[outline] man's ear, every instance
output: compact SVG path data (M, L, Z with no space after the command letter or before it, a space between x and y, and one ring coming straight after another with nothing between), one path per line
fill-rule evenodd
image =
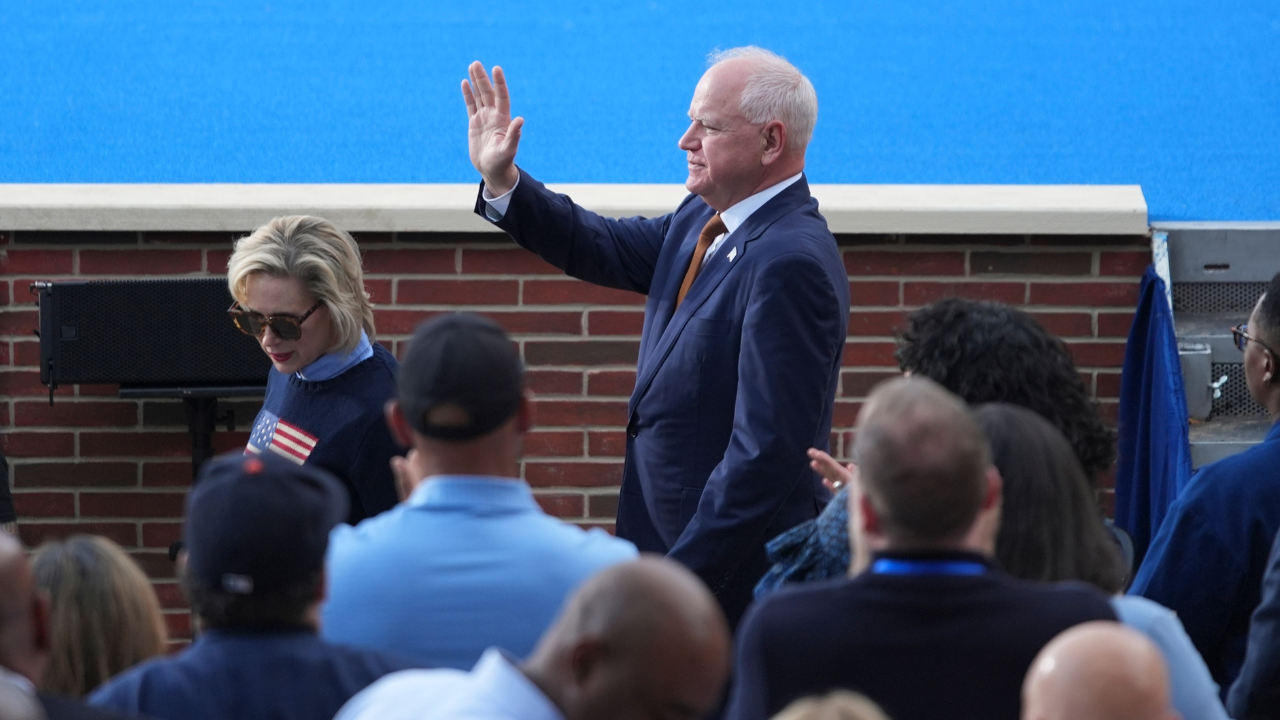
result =
M570 668L574 684L580 688L586 686L596 674L603 659L605 649L602 641L597 638L588 637L578 641L572 648L570 656Z
M987 467L986 476L986 487L981 506L981 510L989 510L1000 505L1002 501L1002 478L997 468L993 465Z
M864 533L868 535L883 536L883 522L870 499L864 492L859 499L861 509Z
M765 124L761 131L762 145L762 152L761 163L767 166L778 160L786 152L787 142L787 133L785 125L780 121L774 120Z
M412 431L401 409L398 400L393 398L386 401L384 405L384 417L393 440L401 447L407 449L413 447Z
M47 594L42 589L32 598L31 619L33 634L33 643L37 651L43 653L52 653L52 643L50 623L50 600Z
M534 419L533 400L532 393L527 389L523 391L517 410L516 419L516 428L522 433L528 432L533 426Z

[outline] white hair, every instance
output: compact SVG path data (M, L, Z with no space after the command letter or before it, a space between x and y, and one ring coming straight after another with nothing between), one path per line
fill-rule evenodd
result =
M811 138L818 110L816 93L810 80L784 58L768 50L755 46L746 46L711 52L707 60L710 67L726 61L741 58L751 63L752 69L751 75L741 95L739 110L749 122L758 124L778 120L785 126L789 145L797 152L803 153Z

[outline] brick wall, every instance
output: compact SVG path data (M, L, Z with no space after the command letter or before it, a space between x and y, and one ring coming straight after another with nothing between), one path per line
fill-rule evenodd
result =
M165 550L180 535L182 503L190 478L190 442L180 401L119 400L115 386L83 385L58 388L52 408L38 372L37 311L27 288L33 280L224 274L233 233L91 233L17 232L0 234L0 445L10 460L10 475L23 541L33 546L46 538L82 531L106 535L127 548L155 581L175 639L189 636L189 622ZM360 234L380 340L397 353L417 322L456 307L479 311L496 319L519 341L536 397L535 428L527 437L523 474L548 512L581 524L612 526L622 462L626 402L633 384L644 299L637 294L599 288L569 279L499 235ZM839 238L850 280L853 306L833 432L833 454L844 457L859 403L874 383L895 373L893 336L908 311L948 295L1000 300L1027 308L1051 331L1065 338L1107 417L1115 417L1124 344L1136 299L1138 278L1150 260L1145 236L932 236L852 235ZM220 451L242 447L258 404L251 400L228 403L237 420L236 432L217 431L214 444Z

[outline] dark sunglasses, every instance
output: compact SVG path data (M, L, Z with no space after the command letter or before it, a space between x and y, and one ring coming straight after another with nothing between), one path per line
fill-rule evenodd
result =
M1239 350L1243 351L1247 348L1247 343L1251 341L1255 342L1273 355L1280 357L1274 350L1255 337L1248 334L1248 328L1247 324L1241 324L1231 329L1234 342Z
M322 305L322 301L318 301L305 313L299 317L287 314L280 314L268 316L241 308L236 301L227 311L238 329L242 332L256 338L261 338L268 327L281 339L290 341L300 339L302 335L302 324Z

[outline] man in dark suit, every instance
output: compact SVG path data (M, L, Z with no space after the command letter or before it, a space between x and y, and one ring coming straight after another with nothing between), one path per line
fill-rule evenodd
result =
M471 159L484 178L476 210L529 249L576 278L648 295L635 387L629 404L627 452L616 531L644 551L664 553L688 566L707 583L734 624L750 601L752 588L768 566L763 544L780 532L815 516L830 496L807 466L806 449L827 446L848 313L848 281L836 245L803 176L804 155L816 115L816 96L809 81L785 60L760 48L741 48L717 55L696 88L689 113L692 122L678 144L687 153L689 195L672 214L657 218L604 219L574 204L567 196L553 194L513 164L523 122L510 116L509 96L502 70L495 67L492 83L482 64L474 63L462 88L468 109Z
M1083 584L1023 581L1004 574L993 565L995 516L1001 499L1000 476L990 463L986 440L964 404L930 379L895 379L876 388L863 407L856 442L860 473L849 494L861 516L855 539L876 550L870 569L853 578L797 585L765 598L748 613L738 634L736 674L726 717L730 720L765 720L797 698L841 688L865 693L896 720L1018 720L1021 684L1035 655L1058 633L1083 621L1116 619L1104 594Z

